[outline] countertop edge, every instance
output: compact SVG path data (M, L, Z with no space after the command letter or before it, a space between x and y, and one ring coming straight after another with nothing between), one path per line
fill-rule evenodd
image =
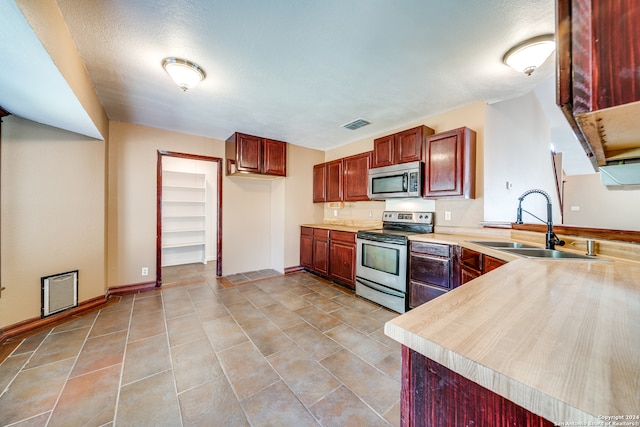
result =
M600 421L596 417L518 381L500 372L487 367L462 355L415 334L389 321L384 324L384 333L392 339L474 382L487 389L556 424L569 421L576 422L589 422ZM556 405L549 405L550 401L554 401Z

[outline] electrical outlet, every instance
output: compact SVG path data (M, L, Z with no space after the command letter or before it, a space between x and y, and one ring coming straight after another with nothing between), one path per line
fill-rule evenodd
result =
M444 216L445 221L451 221L451 212L449 211L445 211L445 218Z
M148 267L143 267L141 271L141 275L143 276L147 276L149 273Z
M580 211L580 206L571 206L571 211Z

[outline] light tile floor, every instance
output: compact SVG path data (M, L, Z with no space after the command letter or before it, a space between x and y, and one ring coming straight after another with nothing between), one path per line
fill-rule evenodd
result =
M51 329L28 337L0 365L0 425L31 426L319 426L380 426L399 425L400 370L400 346L383 334L383 324L397 314L359 298L349 291L307 273L274 276L271 271L247 273L242 277L216 279L210 264L185 266L163 269L164 287L160 290L117 298L101 310L81 316Z

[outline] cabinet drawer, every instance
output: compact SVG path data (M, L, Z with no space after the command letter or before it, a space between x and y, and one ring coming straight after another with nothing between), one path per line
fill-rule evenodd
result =
M305 226L301 227L301 235L309 236L313 236L313 231L314 229L310 227L303 227Z
M438 256L445 257L450 257L451 245L442 244L428 243L412 241L411 244L411 252L415 252L425 254Z
M410 259L410 281L417 281L446 289L450 289L450 275L451 261L447 258L440 258L414 253L412 253Z
M337 231L333 230L330 232L330 236L331 240L337 240L349 243L355 243L356 241L356 233L343 231Z
M316 238L329 239L330 232L331 231L327 229L315 228L313 230L313 236Z
M482 253L472 250L463 247L461 255L461 263L465 266L469 267L480 272L483 270Z
M430 286L415 282L411 281L409 284L409 307L414 308L443 294L447 292L447 291L439 288L435 288Z

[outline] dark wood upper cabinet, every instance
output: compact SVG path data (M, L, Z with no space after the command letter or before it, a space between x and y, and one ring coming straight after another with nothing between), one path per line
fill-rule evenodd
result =
M424 154L425 165L424 170L424 197L432 199L445 198L475 198L475 170L476 134L474 130L464 127L429 136L426 138Z
M269 175L286 176L286 156L287 144L283 142L269 139L263 139L263 169L262 173Z
M327 170L326 175L326 193L327 195L326 202L337 202L343 200L343 163L342 158L326 163Z
M326 173L327 169L326 167L326 163L322 163L313 166L313 203L325 202L327 201L326 182L327 178Z
M388 135L374 140L373 158L372 163L372 167L378 167L389 166L394 164L395 141L395 135Z
M286 176L286 143L256 136L244 134L237 132L227 139L226 144L227 175L240 174L252 174L282 176Z
M426 126L419 126L398 133L378 138L374 140L374 146L372 158L372 166L373 168L421 160L423 143L425 137L434 133L434 130Z
M367 195L368 175L371 159L371 151L339 159L313 166L313 202L364 201L370 200Z
M640 3L636 0L557 0L556 54L557 74L557 103L563 111L596 170L610 161L621 161L640 158L640 121L634 119L640 116L640 79L637 74L640 67Z
M371 165L371 151L343 158L344 180L343 197L344 201L368 201L367 189L368 185L368 171Z

